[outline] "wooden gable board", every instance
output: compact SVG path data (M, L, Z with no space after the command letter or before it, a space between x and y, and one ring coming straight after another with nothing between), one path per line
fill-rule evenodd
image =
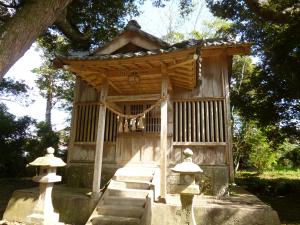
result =
M111 54L116 52L120 49L129 44L137 46L137 49L155 50L156 49L165 48L169 46L167 43L152 35L141 30L140 29L139 25L133 25L131 24L126 27L122 33L121 33L111 41L95 52L95 55L100 55Z

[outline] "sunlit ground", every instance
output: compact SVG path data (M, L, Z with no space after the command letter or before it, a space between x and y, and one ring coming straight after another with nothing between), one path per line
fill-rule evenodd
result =
M269 171L262 174L258 174L254 172L242 171L237 173L236 176L235 182L260 198L261 200L270 205L278 212L280 219L283 225L300 225L300 169L296 170L279 170ZM9 199L11 196L14 190L28 188L36 185L30 179L18 178L0 178L0 220L2 217Z
M265 172L262 174L258 174L254 172L241 171L236 174L235 182L239 185L243 186L247 190L256 195L263 201L271 206L277 211L281 221L285 225L299 225L300 223L300 169L293 170L281 169L282 170L277 170Z

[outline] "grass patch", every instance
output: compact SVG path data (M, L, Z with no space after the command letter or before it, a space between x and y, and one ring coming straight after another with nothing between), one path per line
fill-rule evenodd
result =
M262 174L259 174L255 172L243 171L237 173L235 181L239 185L243 187L247 190L256 195L263 201L270 205L277 211L281 221L284 224L300 224L300 170L290 170L280 169L282 170L267 171Z

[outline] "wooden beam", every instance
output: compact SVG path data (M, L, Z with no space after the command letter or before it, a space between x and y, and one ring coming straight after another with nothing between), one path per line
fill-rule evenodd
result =
M228 144L225 142L173 142L173 146L225 146Z
M161 103L161 120L160 151L160 191L160 195L161 199L166 199L167 191L167 187L166 189L167 183L166 179L167 173L167 163L168 143L168 99L164 99ZM162 78L161 89L161 97L164 98L168 98L168 80L167 76Z
M190 59L179 63L173 64L175 65L168 66L168 70L174 69L175 68L180 67L187 64L191 63L195 61L194 59Z
M101 181L102 162L103 156L104 139L105 127L106 108L104 105L100 105L99 108L99 112L97 130L96 145L95 158L94 165L93 184L92 189L93 193L97 195L100 193ZM107 95L108 89L108 82L104 81L101 86L101 91L99 100L101 101L105 101Z
M169 76L168 79L168 90L171 91L173 90L173 85L171 80Z
M111 107L117 111L119 112L123 112L123 111L122 107L121 107L115 103L114 102L110 102L106 104L110 105L108 106Z
M247 44L243 44L245 45L233 46L229 46L219 47L221 46L215 47L206 47L201 49L201 57L206 57L224 55L249 55L251 51L251 45Z
M112 82L113 81L108 80L109 85L116 91L120 94L123 92Z
M189 69L175 68L174 71L175 74L178 73L184 74L185 76L189 76L193 74L193 68L195 67L193 67Z
M160 71L156 73L152 73L142 74L138 73L138 75L141 81L142 80L151 80L160 79L161 77ZM108 79L112 81L126 81L128 84L128 77L127 75L123 76L125 75L121 75L117 76L108 76Z
M109 102L122 102L139 101L144 101L159 100L161 96L159 95L161 94L143 94L145 95L140 95L122 96L107 96L106 101Z

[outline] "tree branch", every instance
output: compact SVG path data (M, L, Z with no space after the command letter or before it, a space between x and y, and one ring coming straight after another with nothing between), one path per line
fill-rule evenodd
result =
M37 0L31 0L26 2L16 14L2 26L0 28L0 83L4 75L9 69L28 49L37 38L40 35L50 26L53 24L57 17L61 14L63 10L72 0L49 0L45 1Z
M277 23L286 23L290 21L294 16L295 13L299 13L299 4L295 4L295 6L286 9L281 12L279 11L275 11L271 9L261 5L258 0L245 0L246 3L251 10L256 14L266 20L271 21Z
M1 1L0 2L0 6L2 6L6 8L14 8L15 9L19 8L19 5L12 5L6 4Z
M58 17L54 24L55 25L56 25L61 32L69 39L73 42L75 42L85 45L89 43L91 36L91 32L89 31L85 32L87 33L82 33L75 27L71 25L67 18L67 10L65 9L63 13Z

